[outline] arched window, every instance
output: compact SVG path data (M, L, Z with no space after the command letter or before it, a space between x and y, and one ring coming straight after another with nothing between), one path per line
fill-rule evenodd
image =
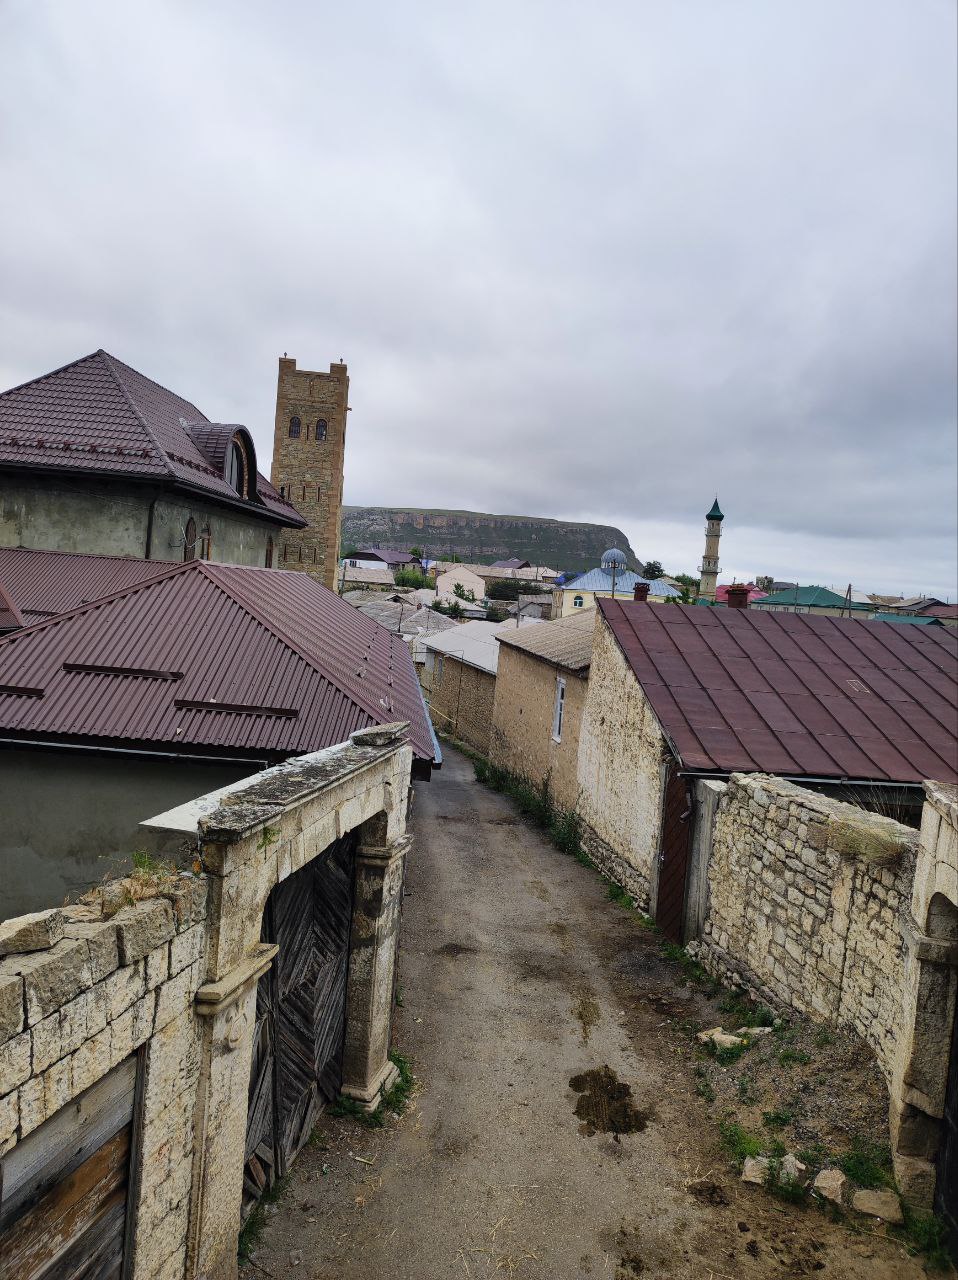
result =
M573 599L573 608L582 608L584 603L582 595L576 595Z
M183 553L183 558L184 562L193 560L196 555L196 548L197 530L195 520L190 516L185 529L185 533Z
M315 440L320 443L326 439L327 431L327 422L321 419L317 421L315 429Z
M289 438L299 438L301 435L301 421L298 416L294 416L290 419L289 426Z
M200 558L207 561L211 560L212 542L212 535L210 526L207 522L202 531L200 537Z
M266 546L265 561L265 567L271 568L273 564L274 548L274 542L272 537L268 537Z
M227 479L232 488L245 497L247 493L247 463L245 450L239 440L234 438L230 446L229 465Z

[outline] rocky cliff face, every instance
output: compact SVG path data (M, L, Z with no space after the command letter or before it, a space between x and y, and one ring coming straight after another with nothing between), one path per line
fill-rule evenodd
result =
M449 558L453 553L464 561L485 562L515 556L562 571L582 571L599 564L602 553L612 546L620 548L634 567L637 559L624 533L616 527L525 516L497 515L462 511L359 507L343 507L342 542L344 549L372 545L403 551L415 545L434 558Z

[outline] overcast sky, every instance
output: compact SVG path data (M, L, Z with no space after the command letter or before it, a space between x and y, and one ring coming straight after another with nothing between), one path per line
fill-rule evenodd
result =
M211 418L248 424L268 474L277 356L286 350L311 369L345 357L352 380L345 495L347 503L448 507L617 523L640 556L692 571L702 554L704 514L717 491L726 515L722 579L765 573L819 583L956 595L956 4L950 0L627 0L621 3L290 3L0 0L0 385L19 383L101 346L192 400Z

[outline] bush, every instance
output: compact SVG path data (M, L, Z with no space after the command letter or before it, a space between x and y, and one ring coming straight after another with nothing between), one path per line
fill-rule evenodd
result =
M394 575L395 585L409 589L433 589L435 585L432 579L420 570L412 568L398 569Z
M486 594L489 599L517 600L520 595L536 595L546 593L548 589L540 583L521 579L512 579L501 582L492 582L487 585Z

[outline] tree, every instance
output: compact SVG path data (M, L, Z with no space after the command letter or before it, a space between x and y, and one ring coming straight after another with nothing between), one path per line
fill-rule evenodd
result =
M463 610L461 605L458 600L454 600L450 604L446 605L438 601L434 601L430 607L433 610L446 616L456 619L463 618Z
M421 560L423 556L422 548L417 546L409 547L409 554L413 557Z
M425 575L417 568L411 566L396 571L394 578L395 584L409 589L428 589L434 586L432 579Z
M661 562L654 560L650 560L643 565L642 570L642 576L650 580L656 580L660 578L664 575L664 571Z
M756 577L755 584L758 589L769 595L772 591L774 579L769 575L761 575Z
M475 603L476 598L473 590L464 588L461 583L457 582L453 586L453 593L458 599L469 602Z
M508 600L516 600L521 595L535 595L544 593L547 589L537 582L520 579L511 579L500 582L494 582L489 584L486 589L487 597L491 599Z

